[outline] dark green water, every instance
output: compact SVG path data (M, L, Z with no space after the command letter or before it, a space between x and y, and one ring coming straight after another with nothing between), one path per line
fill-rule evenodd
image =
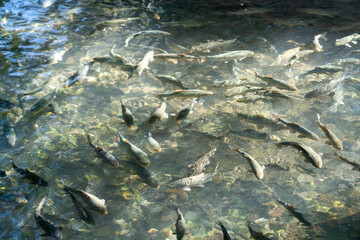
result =
M187 239L223 239L218 221L222 221L233 239L250 239L250 234L245 222L252 221L255 231L261 231L271 239L356 239L360 237L358 200L360 196L358 174L350 165L336 159L333 150L352 161L357 159L359 151L359 75L358 44L350 43L351 47L335 46L335 40L360 31L357 1L317 1L313 3L302 3L298 1L224 1L172 1L151 3L161 19L157 21L146 9L147 3L132 1L55 1L46 7L43 2L14 0L0 3L0 87L1 97L17 105L11 109L1 108L0 168L10 176L0 179L0 239L40 239L41 232L34 219L34 211L44 195L49 198L41 212L49 221L63 226L64 239L177 239L174 234L176 217L175 206L180 208L187 222ZM236 39L235 43L223 48L214 49L207 53L188 53L203 59L208 56L235 50L251 50L255 55L239 62L196 61L179 60L177 63L155 59L141 75L128 78L128 74L115 66L95 63L82 83L66 88L61 84L81 67L96 57L106 57L115 43L115 52L137 64L150 49L159 54L159 48L173 54L172 42L187 48L210 41ZM121 162L130 158L120 143L115 129L120 130L128 140L149 153L151 167L161 185L157 190L143 183L133 171L104 164L87 143L85 135L91 132L93 142L111 152ZM226 142L249 153L265 168L263 180L259 180L249 171L249 165L241 155L229 149L222 139L229 123L234 130L252 129L276 135L283 141L296 141L312 147L317 153L322 153L323 167L316 168L306 161L299 151L290 147L277 149L273 142L239 138L233 134L227 135ZM214 95L198 98L191 115L179 125L174 123L174 114L184 106L192 103L191 99L166 99L169 118L152 126L148 125L148 119L161 102L156 94L172 91L175 87L164 84L155 77L159 74L180 76L186 87L212 91ZM60 180L106 200L108 215L93 213L97 226L88 225L79 219L69 196L65 195ZM294 100L267 97L260 98L261 92L250 92L241 97L223 97L233 85L248 85L265 88L265 84L254 77L254 71L288 81L298 87L297 92L283 91ZM169 190L167 184L173 180L187 176L187 167L216 146L217 150L205 172L213 172L218 164L218 174L203 187L193 187L190 192ZM275 114L304 126L321 137L318 141L300 137L284 128L280 130L243 121L236 113L261 114L273 119ZM319 39L324 51L313 53L296 61L291 67L273 64L284 51L312 42L315 36L327 31L326 40ZM36 101L58 87L55 101L60 107L56 114L48 109L36 115L28 113ZM21 167L31 169L48 181L50 185L46 188L27 183L11 167L11 160ZM344 151L339 151L325 143L326 139L316 123L316 114L320 114L321 120L343 141ZM305 100L304 95L317 86L347 75L331 94ZM162 30L172 34L166 37L136 37L125 48L125 39L132 34L143 30ZM293 205L313 226L305 227L276 201L275 197ZM338 72L298 76L313 67L330 63L343 69ZM162 152L151 154L145 149L143 140L149 130L162 147ZM120 98L137 119L133 131L123 123ZM126 17L141 17L133 22L102 27L95 25L104 21ZM22 91L33 89L48 81L42 91L23 98L23 107L19 106L18 96ZM7 141L6 123L10 123L16 134L16 143L12 148ZM62 61L52 65L46 60L55 53L64 50ZM354 58L352 63L340 63L340 59ZM197 67L198 71L189 71L188 67ZM28 200L26 204L19 201L24 198Z

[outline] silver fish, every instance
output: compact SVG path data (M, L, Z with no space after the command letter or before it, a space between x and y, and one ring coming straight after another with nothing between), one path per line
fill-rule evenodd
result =
M101 28L106 26L119 25L128 23L132 22L136 20L140 20L142 18L138 17L133 17L131 18L127 18L115 19L103 21L95 24L96 27Z
M221 40L213 41L201 44L194 46L191 48L191 52L208 52L213 49L215 48L226 47L231 45L235 43L236 42L236 38L229 40Z
M323 47L322 46L319 42L319 39L327 40L327 38L325 37L327 33L325 31L324 33L316 35L314 38L313 42L315 49L316 52L321 52L323 51Z
M320 168L322 167L322 160L320 155L315 152L312 148L303 144L294 142L282 142L275 145L280 146L292 146L300 150L308 161L309 159L310 161L315 167Z
M159 143L153 138L151 133L149 132L148 131L148 135L145 139L145 143L144 144L147 149L151 152L161 152L161 147Z
M62 183L64 186L65 190L66 190L78 196L85 202L89 209L96 211L102 214L108 214L104 199L100 199L94 195L89 193L82 190L80 190L67 186L63 181Z
M120 138L120 141L127 147L127 151L133 158L136 163L143 167L147 167L150 166L150 161L147 154L142 150L128 141L120 132L118 129L117 132Z
M182 90L177 90L169 93L165 93L157 94L156 96L159 98L170 98L168 99L175 98L197 98L203 96L208 96L213 94L213 92L199 89L186 89Z
M195 187L196 186L200 187L204 187L204 183L211 181L216 174L217 172L218 167L217 165L213 173L202 173L192 176L183 178L170 183L168 185L169 188L179 188L185 191L191 191L191 187Z
M155 124L157 122L168 118L168 114L164 111L166 111L166 102L162 102L160 107L156 109L154 113L151 116L149 120L149 124Z
M59 50L57 51L53 54L53 55L48 58L47 63L50 65L55 64L61 61L64 54L65 54L66 50Z
M318 113L317 115L317 122L321 130L323 131L325 135L329 140L327 143L333 145L336 149L341 150L343 150L343 146L341 140L325 125L321 123L320 119L320 115Z
M275 117L278 119L276 120L282 123L290 129L291 131L300 133L301 134L297 137L303 138L307 138L315 140L319 140L319 136L310 130L294 122L290 122L283 119L275 115Z
M215 153L217 149L216 147L215 147L204 155L193 164L188 165L188 176L194 176L194 175L202 173L206 166L210 164L210 159Z
M338 39L336 39L335 46L344 46L344 45L350 48L351 48L351 47L350 43L357 44L357 40L359 40L360 38L360 34L356 33L352 34L348 36Z
M132 34L128 37L126 38L125 43L125 47L127 47L130 41L135 38L139 36L167 36L171 35L171 33L163 31L157 30L147 30L145 31L140 31L136 33Z
M178 78L168 75L157 75L155 76L165 84L166 83L168 83L174 86L179 87L182 89L188 89L188 88L184 86L182 81Z
M265 82L272 86L274 86L280 89L284 89L294 91L298 90L295 86L288 82L284 80L278 79L276 79L270 76L262 76L255 72L255 76Z
M154 53L154 51L150 51L146 53L144 57L137 65L136 70L135 68L134 73L137 73L140 77L144 69L149 69L149 67L148 66L151 61L153 61Z
M240 61L246 58L251 57L255 54L254 53L253 51L244 50L240 50L238 51L232 51L216 55L210 56L205 57L208 59L210 59L216 61L226 61L235 60Z
M345 74L344 76L338 79L334 79L329 82L329 83L319 86L316 88L305 94L305 98L311 98L318 97L329 94L330 93L337 87L339 83L343 81L346 77Z
M300 47L296 47L285 51L281 54L278 57L271 65L272 66L276 66L280 65L285 66L289 65L291 59L300 51Z
M250 165L255 175L258 179L263 179L264 175L264 171L265 167L264 165L260 165L254 158L247 153L239 149L234 148L230 146L229 146L231 150L239 152L248 162Z

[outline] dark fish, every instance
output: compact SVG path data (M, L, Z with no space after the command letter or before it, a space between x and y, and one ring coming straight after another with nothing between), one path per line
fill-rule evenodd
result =
M331 80L329 83L319 86L316 88L305 94L305 98L311 98L318 97L329 94L330 93L337 87L339 83L343 81L345 78L345 76L342 77L338 79Z
M179 110L175 116L174 120L176 124L179 124L188 117L192 110L194 103L193 101L192 104L189 104L185 106L180 110Z
M136 173L141 179L144 183L156 189L159 189L160 185L160 184L157 179L155 174L148 168L143 167L139 165L136 163L128 161L122 161L121 163L122 165L135 171Z
M134 124L134 117L131 112L128 108L127 109L120 98L122 108L122 112L123 118L125 122L126 125L131 128Z
M250 165L252 170L257 178L261 180L264 176L264 171L265 167L264 165L260 165L252 156L243 151L239 149L234 148L230 146L229 146L231 150L236 151L239 153L247 160Z
M184 218L182 213L178 207L176 208L177 216L177 220L175 225L176 227L176 232L177 240L182 240L186 233L186 222Z
M204 155L193 164L190 164L188 167L188 176L194 176L194 175L202 173L206 166L210 164L210 159L215 153L217 149L216 147L215 147Z
M38 100L31 108L30 111L32 114L36 114L40 112L50 105L55 97L56 97L57 92L57 88L55 89L47 95Z
M88 133L87 138L88 142L90 146L94 148L96 153L104 159L105 163L107 163L115 167L119 167L119 163L115 158L113 155L106 151L102 148L93 144L90 138L90 136Z
M38 225L43 229L45 233L40 235L43 236L47 236L56 239L62 239L63 237L61 232L62 228L63 227L57 227L47 220L41 215L41 210L44 204L47 199L45 196L41 201L35 212L34 217Z
M348 159L343 157L337 153L335 151L334 153L337 157L337 159L342 161L354 167L353 169L356 170L360 171L360 164L355 161L356 160L352 161L348 160Z
M138 164L143 167L147 167L151 164L147 154L142 150L128 141L120 132L118 129L117 131L120 138L121 143L122 143L127 147L127 151L129 154L129 155L133 157L134 161Z
M156 109L154 113L151 116L149 120L149 124L155 124L157 122L168 118L168 114L164 111L166 111L166 103L164 102L162 102L160 107Z
M286 211L287 210L296 218L302 223L306 226L307 226L309 227L313 225L304 218L302 213L296 211L296 207L295 209L291 204L284 202L277 198L276 199L281 205L285 207Z
M7 176L5 171L0 170L0 177L6 177Z
M105 205L105 201L104 199L100 199L97 197L93 195L82 190L75 189L66 185L62 182L64 186L65 190L66 190L78 196L85 202L89 209L96 211L102 214L106 214L108 213Z
M265 126L276 129L277 130L281 130L285 129L285 126L277 121L270 118L265 117L264 115L258 114L254 115L239 113L237 113L238 116L246 121L247 121L260 126L260 127Z
M343 146L341 140L325 125L321 123L320 119L320 115L318 113L317 115L317 122L320 128L324 133L325 135L329 140L330 141L326 143L333 145L336 149L341 150L343 150Z
M284 80L276 79L270 76L262 76L255 72L256 77L269 84L269 85L274 86L280 89L284 89L294 91L298 90L295 86Z
M71 86L77 82L80 82L84 80L90 68L95 62L96 61L92 61L84 65L75 73L67 80L65 81L63 85L66 87L70 87Z
M226 47L230 46L236 42L236 38L229 40L219 40L205 43L194 46L191 48L191 52L207 52L215 48Z
M333 73L338 72L343 70L343 67L341 67L331 64L327 64L322 66L317 66L299 75L299 77L302 77L311 74L315 73L318 74Z
M319 140L319 136L310 130L306 128L301 126L298 124L294 122L290 122L283 119L275 115L274 116L278 119L276 120L282 123L290 129L291 131L300 133L301 134L297 136L299 137L302 138L307 138L315 140Z
M48 186L48 185L47 181L46 181L33 172L27 169L20 168L13 163L15 162L12 162L12 165L15 171L16 171L22 175L22 178L30 180L32 184L37 184L44 187Z
M116 44L115 44L110 51L109 55L111 56L109 57L97 57L92 59L96 62L103 63L104 63L118 67L123 71L132 73L135 69L136 68L136 64L135 64L128 59L122 56L115 53L114 50L116 46Z
M187 89L183 90L177 90L169 93L165 93L157 94L156 97L161 98L170 98L168 99L175 98L197 98L203 96L208 96L213 94L213 92L199 89Z
M159 15L151 5L151 4L150 2L146 8L145 9L146 14L147 12L148 17L152 19L153 20L158 20L156 21L160 20L160 16Z
M96 223L90 212L82 205L70 191L66 188L65 187L65 192L70 195L71 198L74 205L75 209L81 220L82 220L87 223L92 225L96 225Z
M320 155L315 152L312 148L303 144L294 142L282 142L275 145L280 146L292 146L300 150L307 160L309 160L315 167L320 168L322 167L322 160Z
M278 136L266 133L267 132L260 132L255 130L249 129L248 129L241 131L233 130L229 123L228 128L228 132L237 136L244 139L256 140L265 141L273 141L280 142L280 138Z
M231 240L230 236L227 231L226 229L220 221L219 220L219 224L222 230L223 234L223 240Z
M163 82L163 84L167 83L180 88L183 89L188 89L188 88L184 86L182 81L178 78L168 75L156 75L157 78Z
M250 223L251 222L247 222L247 226L249 230L251 237L252 238L256 240L271 240L271 239L266 237L263 233L259 232L256 231L251 228Z
M13 108L15 105L15 104L11 102L4 99L0 99L0 108L4 108L9 109Z

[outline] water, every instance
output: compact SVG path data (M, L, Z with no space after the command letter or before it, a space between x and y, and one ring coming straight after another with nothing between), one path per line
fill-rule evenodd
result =
M316 113L321 114L321 120L343 140L344 150L339 154L355 161L359 151L358 132L359 103L358 99L359 77L358 63L342 63L348 77L336 88L334 93L319 98L303 99L304 95L314 88L342 76L344 71L332 74L313 74L297 78L301 74L313 67L348 58L357 58L358 45L334 47L335 40L359 31L358 1L318 1L314 3L254 1L241 4L237 2L182 1L153 3L155 9L161 17L160 21L151 19L140 2L102 1L3 1L0 10L1 16L5 14L0 23L1 98L18 103L17 93L33 89L46 81L50 81L41 92L25 97L23 109L17 107L8 112L4 109L1 114L2 120L13 124L17 137L15 147L7 145L5 133L0 137L0 168L11 176L1 179L1 194L0 235L2 239L40 239L40 230L32 216L43 195L47 195L49 200L43 209L42 214L54 223L63 225L64 239L175 239L175 205L180 208L187 222L188 239L222 239L217 220L223 222L233 239L248 239L250 235L246 225L247 221L255 222L255 230L262 232L272 239L359 239L358 171L335 158L332 147L322 138L318 141L301 138L287 130L278 130L245 122L236 113L263 114L272 119L274 113L288 120L295 121L319 135L323 135L316 123ZM238 39L231 46L193 55L202 56L213 55L232 50L250 50L256 52L254 56L237 63L203 62L181 60L176 64L157 59L139 76L128 77L126 73L111 65L95 63L82 83L68 88L60 87L55 100L60 109L56 114L48 110L35 116L28 116L29 108L40 98L49 93L94 57L105 57L116 43L115 53L138 63L148 51L158 48L173 52L166 43L175 43L189 48L198 44L221 39L227 40ZM121 161L129 159L124 150L119 144L116 127L134 144L144 149L142 141L149 130L161 145L163 152L149 155L151 167L161 184L160 190L152 189L127 169L117 169L103 164L86 142L85 135L91 132L93 142L109 151ZM318 169L307 163L298 151L289 147L277 149L272 141L258 141L239 138L234 135L227 135L226 142L247 152L266 166L264 180L257 180L245 159L230 149L221 139L229 123L234 130L254 129L276 135L284 141L296 141L312 147L318 153L323 153L323 167ZM172 114L193 100L166 99L168 118L152 127L147 124L149 116L162 102L154 95L176 89L156 79L157 74L180 76L187 87L213 91L214 95L198 99L189 118L179 125L174 124ZM285 92L297 99L290 101L279 98L236 103L236 97L228 98L222 97L231 84L238 83L264 87L263 83L255 79L253 71L297 84L298 92ZM109 214L105 215L94 214L97 226L86 225L77 217L70 198L64 194L60 180L105 199ZM219 165L218 175L203 188L193 187L191 192L168 190L167 183L187 175L187 167L216 146L218 150L204 172L211 172ZM297 46L290 39L302 45L312 41L314 36L326 32L327 41L319 39L325 51L313 53L295 62L291 68L271 65L278 55ZM12 170L10 160L22 167L31 169L50 182L49 187L43 188L28 183ZM307 229L276 201L276 197L295 206L313 226ZM130 41L129 47L124 47L125 39L131 34L145 30L160 30L170 32L168 37L139 37ZM122 123L120 97L136 118L136 129L131 130ZM140 17L143 19L120 25L96 27L95 23L125 17ZM45 61L60 49L66 51L61 62L52 65ZM198 66L211 67L184 74L188 68ZM28 199L26 204L21 204L20 197ZM245 96L260 96L252 91ZM321 9L311 13L309 8ZM228 13L241 10L240 14Z

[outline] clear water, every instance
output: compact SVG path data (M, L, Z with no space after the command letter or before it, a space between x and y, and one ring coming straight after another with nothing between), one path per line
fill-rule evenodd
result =
M43 215L52 222L63 226L64 239L175 239L175 205L181 209L187 222L188 239L222 239L218 219L223 222L233 239L250 239L246 221L254 221L256 230L262 232L272 239L356 239L360 238L358 172L349 165L337 160L324 137L317 141L301 138L287 130L277 131L242 121L235 112L267 115L271 117L275 114L303 125L319 135L323 135L316 122L316 113L343 141L344 149L340 154L354 161L359 151L359 102L358 98L359 76L358 64L343 65L349 77L332 94L320 98L306 99L300 98L316 86L342 76L344 72L333 74L314 74L298 79L298 75L314 66L335 62L339 59L357 58L359 53L352 53L359 45L334 47L335 40L359 31L358 1L317 1L313 3L302 3L298 1L254 1L243 4L236 1L173 1L153 3L160 16L160 21L151 19L144 11L144 3L133 1L55 1L44 9L42 1L2 1L0 15L5 15L0 24L1 98L16 102L19 91L31 89L46 81L51 80L44 90L26 98L23 111L18 106L10 112L1 112L2 123L9 121L14 123L17 139L15 147L8 146L4 132L0 139L0 169L8 172L9 177L0 179L0 195L0 239L40 239L40 230L32 216L42 197L47 195L49 200L43 210ZM60 113L45 112L29 118L27 109L95 57L105 57L115 43L117 53L138 63L149 49L159 48L173 53L166 43L176 43L188 48L208 41L237 39L236 43L228 47L197 55L205 56L232 50L253 50L255 55L236 64L206 61L200 65L218 67L190 73L183 78L185 86L214 91L212 96L199 98L190 117L179 125L174 124L172 116L152 127L147 124L149 116L161 103L156 94L173 90L173 86L165 85L154 76L158 74L181 75L188 67L198 65L196 61L180 61L176 64L159 60L152 62L142 75L129 78L116 67L95 63L83 82L67 89L60 88L55 100L59 104ZM150 155L151 167L161 184L159 191L146 185L133 172L104 165L86 141L85 135L91 132L95 144L102 146L121 161L128 159L125 151L118 142L116 127L133 143L143 148L142 141L149 130L163 148L163 152ZM254 70L295 83L299 90L291 94L300 99L291 101L276 99L243 103L222 96L228 87L215 87L223 81L234 82L242 79L245 84L259 83L252 74ZM298 141L310 146L318 153L323 153L323 169L314 168L297 150L290 148L275 149L274 143L240 139L233 135L228 135L226 141L231 145L242 149L266 166L264 180L257 180L245 159L232 150L219 138L226 130L229 123L235 130L254 129L277 135L284 141ZM92 226L82 222L77 216L70 198L64 194L60 180L105 199L109 214L105 215L94 214L97 225ZM186 176L188 166L216 145L217 151L205 171L212 172L219 165L217 176L203 188L193 187L191 192L169 191L167 184L172 180ZM303 44L311 42L314 36L327 31L327 41L319 40L324 49L299 60L290 68L270 65L283 51L296 47L290 40ZM11 160L34 171L49 181L49 187L43 188L29 184L11 169ZM125 39L131 34L143 30L161 30L170 32L172 36L139 38L132 40L129 47L124 46ZM314 226L305 228L279 204L274 197L292 204ZM127 128L122 122L120 98L137 118L135 131ZM141 20L122 25L109 26L102 29L94 27L96 23L107 20L141 16ZM167 113L173 113L190 103L191 99L167 99ZM52 65L45 62L51 55L60 50L66 51L61 62ZM232 15L228 13L244 9L246 14ZM315 15L301 9L318 8ZM19 196L28 199L26 204L18 203ZM250 13L254 8L261 13Z

